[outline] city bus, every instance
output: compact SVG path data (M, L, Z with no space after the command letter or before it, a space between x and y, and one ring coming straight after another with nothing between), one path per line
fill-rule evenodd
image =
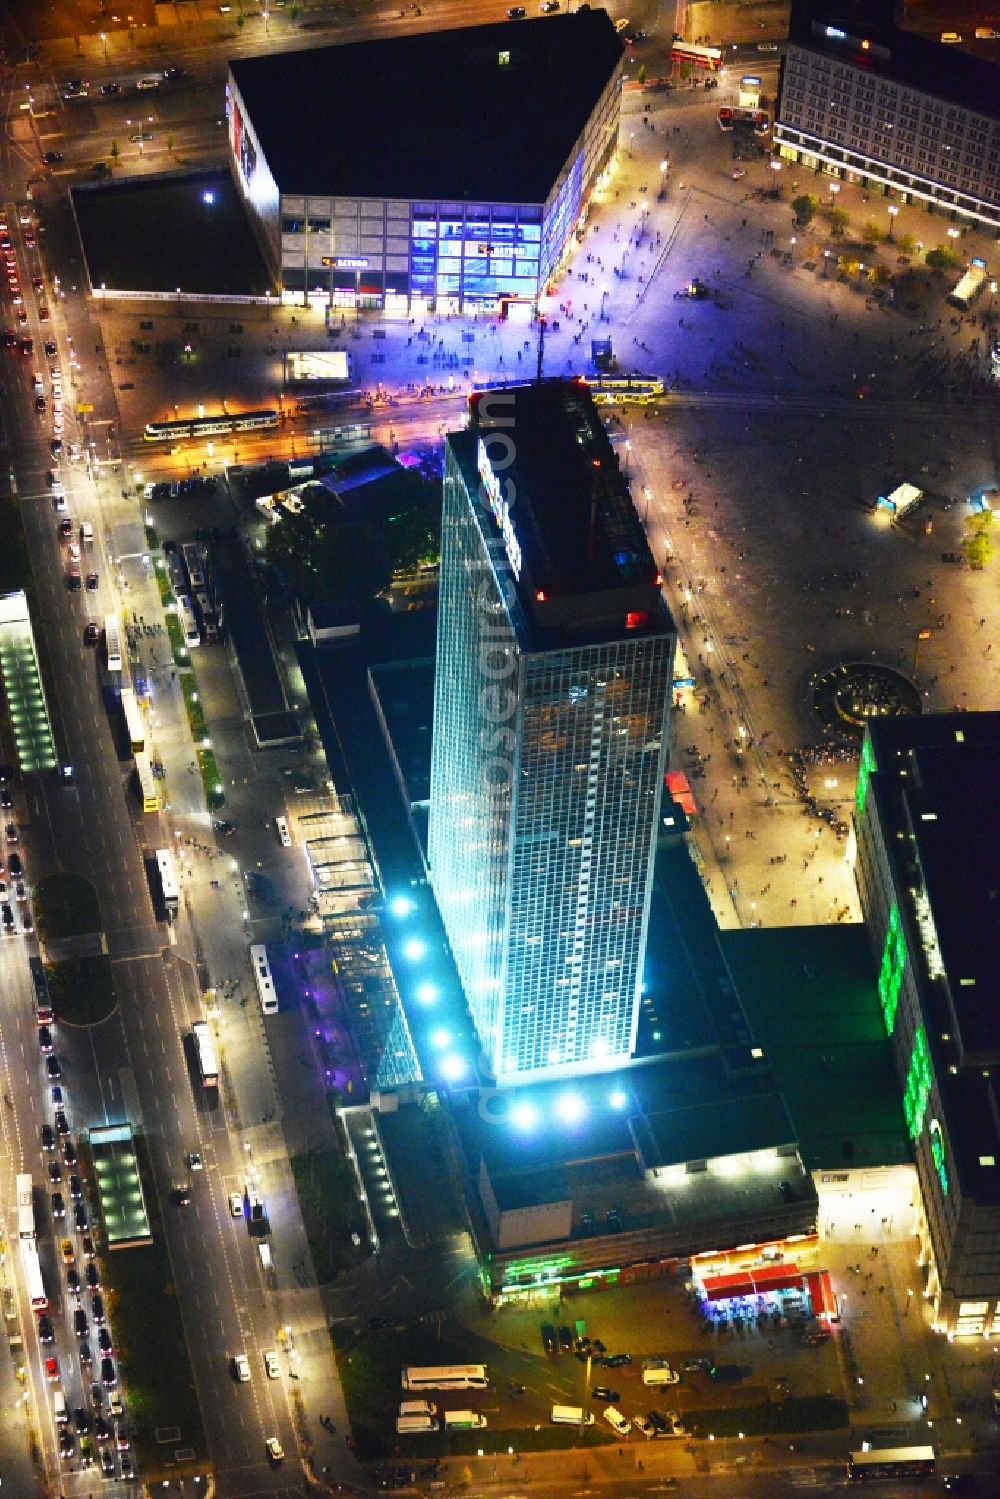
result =
M44 1313L48 1308L48 1299L45 1292L38 1252L34 1239L21 1239L22 1264L24 1268L26 1283L32 1308L38 1313Z
M127 686L121 689L121 701L130 751L133 755L141 753L145 750L145 732L142 716L134 690Z
M205 585L204 573L200 550L197 543L184 543L181 548L183 559L187 572L191 590L193 594L203 590Z
M482 1365L450 1366L416 1366L404 1367L402 1371L402 1387L411 1390L434 1389L486 1389L488 1384L486 1366Z
M19 1174L16 1178L16 1190L18 1221L18 1235L20 1239L34 1241L36 1234L33 1203L33 1186L30 1174Z
M109 613L105 617L104 632L108 671L117 672L122 671L121 640L118 613Z
M177 597L177 607L185 643L190 648L200 646L201 640L196 619L191 601L187 595L182 594Z
M250 945L249 955L263 1015L272 1015L278 1012L278 1001L265 946L261 944Z
M210 1031L206 1021L198 1021L193 1024L192 1030L203 1086L207 1089L218 1088L219 1082L218 1064Z
M847 1469L847 1477L850 1482L896 1479L919 1479L935 1473L935 1456L933 1447L928 1444L908 1447L860 1450L851 1453Z
M171 442L186 438L208 437L252 430L276 428L279 424L279 413L275 408L231 414L222 413L218 415L160 422L151 422L146 425L144 439L148 442Z
M50 993L44 966L40 958L36 955L29 958L29 968L32 976L36 1022L39 1026L52 1024L54 1016Z
M156 850L155 854L164 907L168 916L175 916L179 909L179 888L174 861L171 851L165 847Z
M687 65L712 72L720 71L723 64L723 51L718 47L689 43L675 38L671 47L671 61L680 65Z
M135 771L143 813L156 812L160 811L160 800L155 779L153 776L149 758L145 753L141 752L135 756Z

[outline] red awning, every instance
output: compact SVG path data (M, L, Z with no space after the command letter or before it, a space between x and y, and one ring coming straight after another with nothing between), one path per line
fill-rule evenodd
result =
M833 1322L839 1322L839 1314L828 1272L822 1271L809 1274L806 1278L813 1312L815 1316Z
M758 1293L788 1289L801 1289L802 1275L794 1263L758 1267L751 1272L755 1288Z
M786 1289L801 1289L803 1276L794 1263L788 1264L748 1267L738 1272L706 1277L701 1282L704 1293L709 1301L761 1294Z
M688 779L683 771L667 771L665 777L666 785L672 800L679 804L687 816L692 817L697 816L697 806Z
M707 1277L701 1282L706 1296L710 1302L734 1297L753 1295L754 1287L748 1273Z

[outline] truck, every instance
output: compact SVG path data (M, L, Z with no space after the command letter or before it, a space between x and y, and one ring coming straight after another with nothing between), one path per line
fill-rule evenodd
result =
M582 1407L576 1407L560 1405L553 1405L551 1409L550 1420L552 1424L563 1424L575 1426L592 1425L596 1422L593 1413L585 1413Z
M487 1427L487 1418L470 1410L445 1410L443 1417L444 1430L469 1429L479 1429Z
M399 1415L396 1420L396 1429L398 1434L413 1434L431 1432L436 1431L438 1423L435 1418L425 1415L405 1416Z

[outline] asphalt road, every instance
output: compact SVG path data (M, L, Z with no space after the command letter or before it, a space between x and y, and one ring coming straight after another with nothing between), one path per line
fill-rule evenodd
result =
M54 868L70 868L87 874L98 889L119 1006L112 1020L87 1033L55 1028L73 1130L127 1116L147 1134L170 1256L220 1493L283 1492L294 1479L295 1442L284 1383L264 1380L262 1352L274 1342L274 1319L266 1305L254 1249L243 1226L229 1217L223 1186L240 1177L222 1118L197 1113L182 1045L194 1009L166 929L155 922L140 851L166 842L170 835L149 816L142 827L113 745L98 658L81 640L84 621L117 605L99 543L118 496L113 469L93 479L84 464L62 464L72 517L94 517L101 582L99 593L70 593L46 476L50 427L34 414L30 375L51 361L5 354L0 365L0 385L10 459L16 475L35 580L35 630L51 673L47 686L62 735L61 751L73 763L73 784L39 780L15 791L29 880ZM11 1174L22 1167L43 1181L39 1126L50 1111L30 1006L24 946L20 939L3 950L0 961L20 975L4 991L16 998L15 1021L5 1031ZM37 260L20 239L21 282L38 355L42 337L55 328L72 406L70 335L80 350L95 346L86 307L76 298L54 307L54 322L40 323L30 282ZM30 1310L23 1306L46 1472L57 1472L56 1439ZM57 1347L69 1404L83 1402L83 1383L71 1331L59 1308ZM169 1205L170 1186L187 1178L185 1155L200 1148L206 1163L189 1210ZM11 223L21 158L7 139L0 173ZM40 1240L49 1291L61 1282L54 1238L46 1225ZM227 1360L236 1351L247 1352L254 1374L250 1386L233 1384ZM264 1439L277 1434L291 1461L276 1470L267 1465ZM46 246L45 274L70 274L55 237ZM72 1459L59 1477L63 1491L77 1492L91 1480L77 1473ZM68 418L67 441L78 434Z

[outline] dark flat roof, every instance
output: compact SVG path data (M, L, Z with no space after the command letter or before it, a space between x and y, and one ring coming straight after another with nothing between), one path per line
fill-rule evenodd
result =
M738 1077L728 1075L720 1052L685 1056L663 1057L606 1074L515 1086L486 1096L465 1129L469 1139L475 1141L473 1154L482 1154L492 1175L524 1175L576 1166L593 1160L618 1158L631 1163L639 1153L647 1169L767 1149L795 1148L794 1127L766 1064L759 1075ZM525 1100L534 1103L546 1125L533 1132L520 1131L507 1119L510 1108ZM585 1104L585 1114L578 1123L560 1123L557 1105L561 1095L576 1094ZM623 1095L620 1111L609 1102L615 1093Z
M622 45L605 10L416 34L230 61L230 70L275 182L282 193L544 204L600 96L622 61Z
M505 501L509 499L509 524L521 561L512 570L523 616L541 639L547 631L585 634L595 639L660 634L673 627L662 597L657 569L625 477L588 388L575 380L559 379L477 393L470 407L470 430L449 435L448 439L471 496L481 492L480 514L484 530L501 541L505 540L479 469L481 440Z
M912 842L929 903L963 1050L1000 1053L1000 862L1000 804L995 791L1000 778L1000 713L961 713L872 722L871 735L876 760L875 787L883 815Z
M863 924L849 924L722 931L721 945L757 1039L764 1048L792 1118L804 1162L810 1170L831 1171L911 1162L912 1156L903 1114L890 1041L886 1035L871 952Z
M792 7L789 39L878 76L883 76L959 106L996 118L1000 115L1000 67L990 59L972 55L961 48L904 30L893 22L893 0L796 0ZM846 34L842 40L823 35L827 25ZM858 43L866 39L875 45L863 52ZM940 18L943 29L950 19L942 13Z
M921 879L947 981L921 983L925 1028L945 1109L950 1143L965 1192L981 1203L1000 1202L1000 1166L988 1164L1000 1160L1000 1107L995 1072L1000 1053L1000 866L1000 808L995 789L1000 777L1000 712L945 714L869 722L876 765L871 784L885 829L890 856L898 853L896 872L897 891L907 891ZM899 900L914 951L921 951L921 940L911 900Z

